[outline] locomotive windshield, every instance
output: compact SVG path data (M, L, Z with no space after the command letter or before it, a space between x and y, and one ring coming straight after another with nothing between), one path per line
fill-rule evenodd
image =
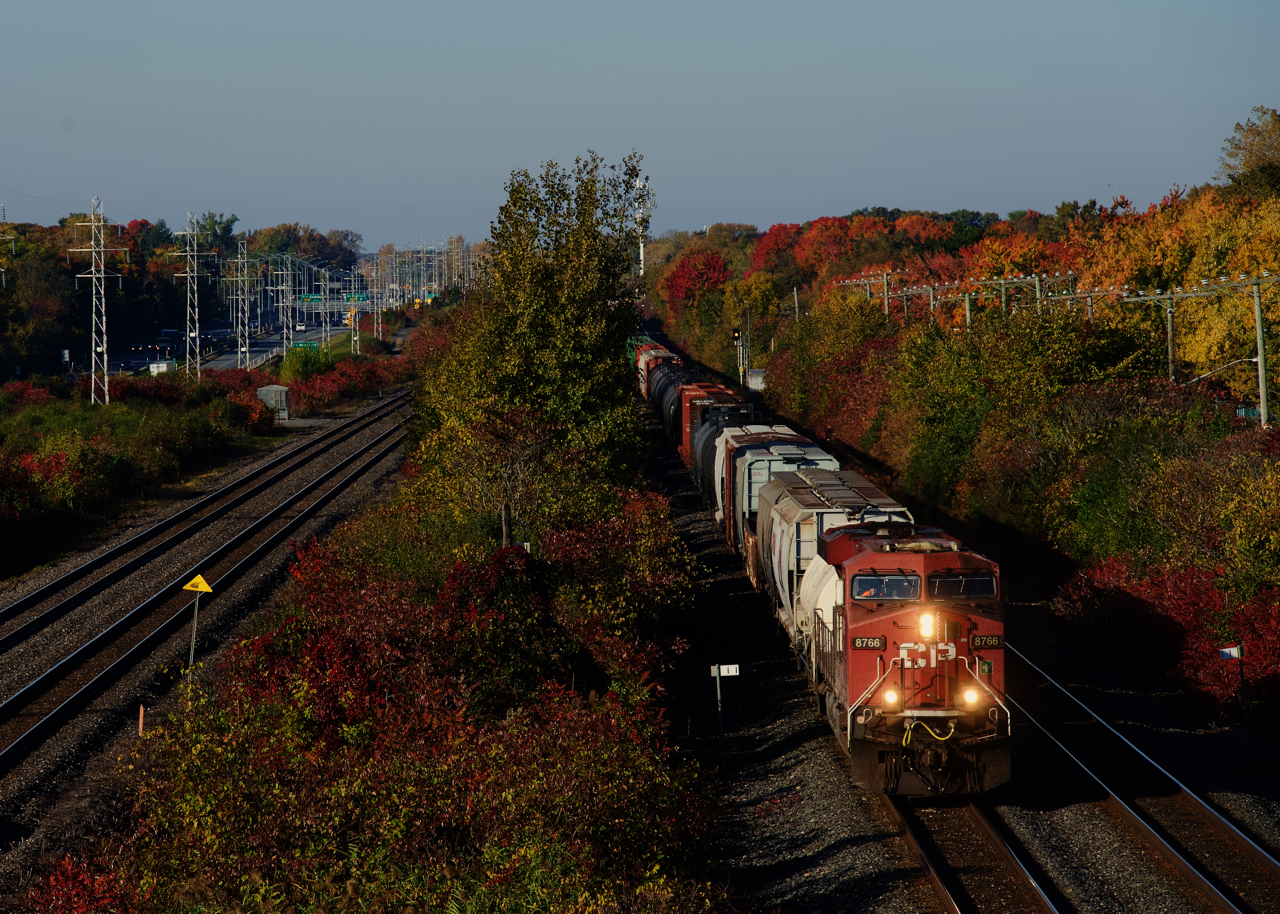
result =
M932 599L937 600L988 600L997 598L996 578L991 574L971 574L953 575L934 575L929 578L929 592Z
M920 595L920 578L915 575L889 574L859 574L854 577L852 591L854 598L858 600L918 600Z

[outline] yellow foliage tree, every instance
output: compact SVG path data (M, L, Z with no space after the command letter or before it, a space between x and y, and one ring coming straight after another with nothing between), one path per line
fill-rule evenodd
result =
M1072 238L1080 251L1077 269L1082 287L1148 292L1154 298L1148 303L1099 302L1099 309L1123 324L1163 325L1165 303L1154 293L1190 289L1205 280L1235 279L1242 274L1257 276L1263 271L1280 272L1280 198L1250 199L1209 190L1188 201L1175 192L1145 213L1124 213L1106 222L1093 236ZM1235 359L1252 357L1255 349L1252 292L1177 300L1175 306L1175 355L1186 373L1200 375ZM1257 380L1246 365L1224 375L1240 395L1253 392ZM1268 323L1280 322L1280 294L1264 286L1264 320Z

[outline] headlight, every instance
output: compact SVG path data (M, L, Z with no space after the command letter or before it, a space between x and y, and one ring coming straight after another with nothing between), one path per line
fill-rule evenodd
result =
M973 704L977 702L979 695L977 691L971 689L964 692L964 699L967 704Z
M929 614L922 614L919 618L919 630L922 637L927 638L933 637L935 629L935 620L933 615Z
M884 693L884 702L889 705L896 704L898 699L897 692L890 690Z

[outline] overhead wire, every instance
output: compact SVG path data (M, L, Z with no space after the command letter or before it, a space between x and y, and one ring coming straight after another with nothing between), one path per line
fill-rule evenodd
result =
M4 185L0 185L0 189L32 199L40 200L46 202L71 203L80 203L91 198L60 199L58 198L50 198L26 193ZM123 214L131 217L135 219L144 219L145 217L132 213L112 204L106 204L104 200L104 205Z

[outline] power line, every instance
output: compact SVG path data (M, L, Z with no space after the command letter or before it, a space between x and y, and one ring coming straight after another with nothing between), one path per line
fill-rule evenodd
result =
M72 203L78 203L83 202L85 198L82 197L74 199L62 199L48 198L29 194L0 184L0 189L2 189L22 196L47 202Z
M46 202L73 203L78 203L83 202L85 198L65 199L49 198L36 195L32 195L0 184L0 189L32 199L40 200ZM145 220L146 217L141 216L122 209L114 205L106 205L107 207L133 218Z

